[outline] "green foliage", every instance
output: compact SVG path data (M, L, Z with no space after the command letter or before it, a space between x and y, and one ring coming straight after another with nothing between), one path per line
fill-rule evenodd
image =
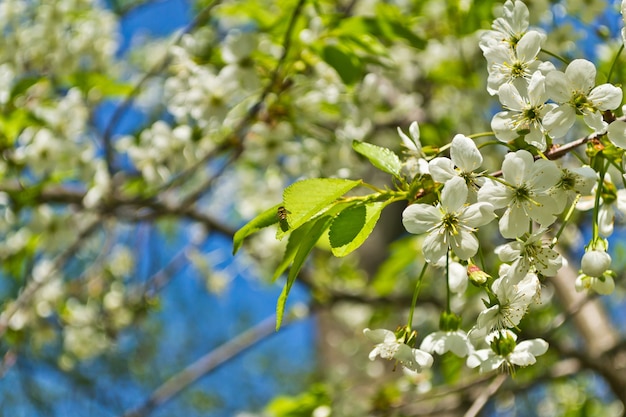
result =
M291 397L285 396L280 396L273 399L266 407L266 412L272 417L310 417L314 415L314 411L320 407L330 405L330 396L323 385L317 384L310 387L308 391L296 396Z
M110 78L106 75L101 73L81 71L70 75L66 81L66 84L74 86L80 89L86 95L101 97L118 97L127 95L133 90L133 86L130 84L121 82Z
M287 212L287 220L290 230L296 229L305 223L321 214L330 208L338 198L342 196L347 192L359 185L362 181L357 181L329 178L316 178L299 181L286 188L283 194L283 205ZM277 233L277 238L281 238L287 233L280 229Z
M353 141L352 146L355 151L364 156L377 168L384 172L392 175L398 179L402 178L400 173L402 166L400 159L394 152L389 149L370 144L365 142Z
M287 281L278 299L277 304L276 313L277 317L276 322L276 329L279 329L281 325L288 295L290 290L306 260L310 252L329 226L332 220L331 216L325 215L315 220L311 220L313 223L308 232L302 236L302 238L298 244L298 248L294 256L291 268L287 277Z
M363 64L359 58L354 52L354 50L340 45L334 45L325 45L321 51L321 57L332 67L336 70L344 83L350 85L361 79L364 73L364 69Z
M415 243L417 238L413 236L406 236L391 243L387 248L388 254L382 262L372 280L371 285L378 295L388 295L398 288L402 281L403 277L407 278L407 271L415 264L416 260L415 254L417 246Z
M385 202L357 203L342 210L334 219L330 227L329 234L329 238L333 255L338 257L342 257L347 255L356 249L366 240L373 230L379 219L382 211L390 201Z
M277 214L280 204L266 210L253 219L235 233L233 240L233 253L236 253L240 248L245 238L258 231L264 228L272 225L280 221Z

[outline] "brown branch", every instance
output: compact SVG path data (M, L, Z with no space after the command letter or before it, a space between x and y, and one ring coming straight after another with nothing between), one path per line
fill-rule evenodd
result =
M189 204L173 206L152 198L148 199L142 198L128 198L112 194L107 196L101 205L93 209L88 209L83 206L85 192L55 185L38 190L31 198L34 204L62 204L75 206L84 211L92 211L104 216L111 216L132 221L147 221L162 217L176 216L189 219L202 224L209 230L215 231L230 237L234 236L235 230L218 221L211 216L196 209ZM18 182L0 184L0 192L4 192L13 197L26 191Z
M486 404L489 399L495 394L504 383L508 377L508 374L498 374L485 390L483 390L479 396L475 400L472 405L467 411L464 415L464 417L476 417L480 412Z

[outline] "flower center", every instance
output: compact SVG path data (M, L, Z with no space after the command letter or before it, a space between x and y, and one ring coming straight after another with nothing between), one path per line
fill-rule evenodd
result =
M507 356L513 352L516 346L516 342L514 338L509 336L505 333L501 333L493 339L490 345L491 349L498 355L503 357Z
M587 97L584 93L579 91L575 91L572 96L571 102L574 107L575 107L576 111L579 115L583 114L583 110L586 108L591 107L591 103L589 101Z
M514 194L514 200L518 202L524 202L530 200L530 191L526 185L523 185L516 188L515 187Z
M459 219L455 213L446 213L443 217L441 222L442 228L450 234L454 235L458 234Z

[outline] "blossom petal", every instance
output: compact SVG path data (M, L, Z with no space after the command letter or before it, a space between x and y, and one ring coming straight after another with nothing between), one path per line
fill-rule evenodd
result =
M467 287L468 280L468 276L466 267L457 262L450 262L449 265L448 278L448 282L451 292L458 294L464 293Z
M514 153L510 153L506 154L502 165L502 171L505 181L515 186L519 186L523 184L525 180L529 175L533 166L533 156L528 151L520 150Z
M572 89L564 73L559 71L554 71L548 73L545 78L546 90L547 95L553 100L558 103L567 103L570 99L572 95Z
M598 133L601 134L605 132L607 128L608 124L603 119L602 114L598 111L587 111L583 113L583 119L588 126L594 130L594 133Z
M574 59L568 66L565 71L565 74L570 85L572 91L580 91L587 94L595 86L596 72L596 66L591 62L584 59Z
M532 75L528 87L528 94L530 105L534 107L544 104L547 99L545 83L545 76L539 71L535 71Z
M524 140L529 144L533 146L542 151L544 151L547 145L545 135L542 129L535 125L531 125L529 133L525 135Z
M523 111L526 106L526 103L522 97L517 89L513 85L509 84L504 84L499 88L498 93L499 99L503 106L511 110L519 112Z
M509 111L503 111L495 114L491 121L491 127L494 132L497 139L504 142L508 142L515 139L520 136L515 129L514 122L514 117L517 113Z
M441 221L442 213L437 207L425 204L414 204L408 206L403 212L403 225L408 232L415 234L425 233L436 225Z
M401 344L393 358L398 360L406 367L416 372L420 372L424 368L432 366L434 359L429 353L418 349L411 348L405 344Z
M528 174L528 185L536 192L543 192L556 185L561 177L562 173L561 171L554 161L539 159L533 163Z
M494 208L491 203L483 202L478 202L467 207L467 208L460 217L461 221L470 227L474 228L482 226L489 223L496 217L494 213Z
M604 111L607 110L614 110L622 103L623 93L621 89L611 84L607 83L596 87L589 94L588 98L598 110Z
M452 238L450 244L451 248L456 255L462 260L466 260L473 256L477 253L479 246L478 240L473 233L465 229L460 229L456 235Z
M382 343L387 343L392 341L396 341L396 335L391 331L386 329L382 329L370 330L368 327L363 330L364 335L372 342L377 344Z
M616 204L618 211L625 215L626 215L626 189L621 189L617 191L617 197Z
M453 163L463 171L466 172L471 172L477 169L481 166L483 159L481 154L473 140L461 134L457 134L453 139L451 144L450 155Z
M626 149L626 122L620 120L616 120L609 125L607 129L608 138L614 145L623 149Z
M609 236L613 233L614 225L614 219L615 215L614 208L610 205L602 204L599 209L598 216L598 230L600 234L605 237Z
M454 168L454 162L448 158L442 157L438 157L431 160L428 164L429 173L433 179L437 182L444 183L450 179L457 175L457 173Z
M466 182L463 178L456 176L446 182L441 193L441 205L445 212L449 213L458 211L467 201L468 191Z
M477 196L478 201L483 202L487 202L491 204L496 208L501 208L507 206L511 201L513 197L513 190L499 183L492 181L487 181L479 190Z
M576 113L573 107L569 105L561 105L549 111L542 119L542 123L550 135L555 138L559 138L566 135L575 122L576 118Z
M470 368L474 368L479 366L491 356L493 355L492 349L481 349L473 352L469 355L466 361L466 365Z
M424 240L422 249L423 249L424 258L431 263L435 263L445 256L449 248L447 243L442 236L438 232L434 232L427 235Z
M469 352L469 343L467 339L467 335L462 331L451 331L449 332L439 331L430 334L425 338L420 346L420 349L431 353L435 353L442 355L449 351L456 355L456 356L463 357L467 356Z
M512 262L518 258L521 254L521 243L517 241L513 241L506 244L501 245L495 248L494 252L499 258L503 262Z
M530 220L521 206L514 205L505 211L499 222L499 229L503 237L512 239L521 236L529 230L529 222Z
M523 341L517 344L516 350L525 350L535 356L539 356L544 354L547 352L549 345L545 340L538 338L535 339Z
M544 38L544 37L540 32L534 31L528 31L519 41L516 47L517 55L520 61L524 62L528 62L534 60L539 52L541 48L541 44Z

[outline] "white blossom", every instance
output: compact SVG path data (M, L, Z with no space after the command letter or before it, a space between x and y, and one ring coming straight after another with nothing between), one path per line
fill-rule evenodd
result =
M402 340L398 340L395 333L386 329L381 329L371 330L367 328L363 330L364 335L371 341L376 344L374 348L369 355L369 359L373 360L378 356L389 360L394 359L400 362L404 366L413 371L420 372L424 368L432 367L433 357L427 352L409 346Z
M480 177L475 171L481 166L483 159L481 154L473 140L461 134L457 134L452 140L450 150L450 158L442 157L438 157L431 160L428 165L430 174L435 181L443 183L455 177L460 177L464 179L470 191L475 195L478 187L484 183L484 178Z
M574 168L562 168L560 178L556 185L549 190L550 193L557 204L557 212L562 212L568 203L574 200L577 195L586 195L590 194L594 186L597 182L598 175L595 170L588 166Z
M450 291L456 294L463 294L467 287L468 281L468 277L467 268L459 263L460 262L449 262L448 269L448 284L450 288Z
M505 184L495 181L489 181L478 191L478 201L489 201L496 208L507 207L499 222L500 233L507 238L515 238L521 236L529 230L529 220L535 221L544 227L554 223L559 206L547 191L554 186L560 177L560 171L554 162L541 159L535 161L530 153L524 150L520 150L506 155L502 165L502 173Z
M408 158L403 163L403 168L407 173L411 177L419 174L423 175L429 173L429 165L422 148L420 141L420 132L418 122L412 122L409 128L409 137L398 127L397 130Z
M468 340L467 335L463 330L456 330L454 331L438 331L430 334L425 337L420 346L421 350L431 353L437 353L438 355L442 355L447 352L451 352L459 357L464 357L468 355L471 349L471 346Z
M546 149L546 140L545 135L549 133L543 122L544 116L557 105L551 103L546 103L548 97L546 93L545 78L540 71L532 73L526 94L511 84L504 84L499 88L498 93L501 102L506 110L498 113L492 118L491 126L497 138L505 143L522 135L526 142L542 151Z
M607 83L595 87L596 71L595 65L589 61L582 59L576 59L569 64L564 73L559 71L552 71L546 75L546 90L549 97L560 105L550 110L543 118L543 124L551 136L557 138L565 136L574 123L577 115L582 115L585 123L597 133L602 133L606 130L607 124L603 119L601 111L616 109L622 102L622 90L614 85Z
M524 277L531 269L545 276L555 276L562 265L562 257L550 246L549 242L542 240L542 237L546 234L546 229L541 229L530 236L526 235L514 241L496 247L495 252L502 262L511 263L510 274L517 279Z
M616 146L623 149L626 149L626 122L619 120L615 120L608 126L607 131L607 135L609 140Z
M581 260L581 269L583 273L591 277L602 277L605 272L610 268L611 262L611 256L604 250L593 249L586 251Z
M466 205L468 191L464 180L459 177L454 177L446 183L442 191L440 203L436 206L424 204L414 204L407 207L403 213L403 223L407 231L417 234L428 233L424 241L423 248L425 259L429 262L438 262L451 249L459 258L466 260L476 254L479 244L473 232L479 227L485 225L495 218L492 204L484 202Z
M613 277L609 274L605 274L601 277L592 277L584 274L580 274L577 278L575 282L575 287L578 292L586 291L593 292L603 295L608 295L612 294L615 288L615 283Z
M500 273L501 277L494 281L491 288L498 302L480 313L477 319L476 328L490 331L495 329L512 328L517 326L538 294L540 287L540 282L535 274L529 273L520 280L513 279L508 275L508 268L501 268Z
M515 365L520 366L527 366L536 363L536 357L546 353L548 348L548 343L539 338L524 341L517 343L517 336L509 330L501 330L491 333L486 337L486 341L490 346L490 348L473 351L468 357L466 362L468 367L473 368L479 367L481 373L493 371L504 366L506 371Z
M489 71L487 90L492 95L500 95L500 87L504 85L510 84L520 91L525 92L528 81L535 72L546 73L554 69L554 65L548 62L543 62L537 59L537 55L541 48L541 45L545 39L545 35L536 31L529 31L519 40L514 49L500 44L490 45L482 51L488 63L488 73Z
M502 15L494 20L492 26L493 30L487 31L482 34L479 43L479 45L483 51L487 50L495 45L502 45L507 47L514 48L522 37L527 31L529 27L529 11L526 5L522 1L518 0L513 1L507 0L503 6Z

